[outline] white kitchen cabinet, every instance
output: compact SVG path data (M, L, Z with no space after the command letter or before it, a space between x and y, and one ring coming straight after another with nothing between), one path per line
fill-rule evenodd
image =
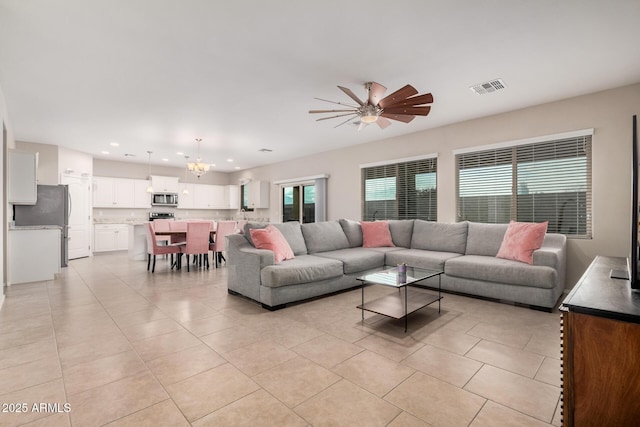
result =
M225 209L224 204L224 186L216 185L194 184L193 209Z
M155 176L151 176L151 182L153 189L154 193L179 193L179 180L177 177Z
M9 186L8 193L8 201L13 204L20 205L32 205L36 204L37 194L37 154L13 150L9 150L9 158L8 167L9 177L8 182Z
M53 280L56 273L60 273L61 253L61 227L43 226L34 226L32 227L18 227L9 229L8 246L8 280L10 284L15 284L49 280Z
M247 184L248 198L248 208L252 209L256 209L269 208L269 189L270 185L268 181L252 181Z
M146 191L150 184L150 180L145 180L133 179L134 189L134 208L151 208L151 194Z
M93 177L93 207L114 208L131 208L135 207L135 187L134 180L121 178Z
M96 224L94 227L94 252L98 252L124 250L128 250L128 242L129 238L128 233L128 224Z
M239 185L226 185L224 188L224 204L226 209L233 209L237 210L240 209L239 194Z
M194 200L195 196L194 187L197 184L185 183L179 183L178 209L194 209ZM187 190L187 194L185 194L184 190Z

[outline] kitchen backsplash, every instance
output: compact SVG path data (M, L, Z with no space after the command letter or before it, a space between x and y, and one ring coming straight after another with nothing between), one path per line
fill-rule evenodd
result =
M239 211L222 210L218 211L196 210L158 209L103 209L95 208L93 211L93 222L106 224L113 223L140 223L148 221L150 212L173 212L176 220L202 219L219 221L226 220L241 220L246 219L251 221L268 222L271 220L267 217L257 216L255 212L248 212L244 213Z

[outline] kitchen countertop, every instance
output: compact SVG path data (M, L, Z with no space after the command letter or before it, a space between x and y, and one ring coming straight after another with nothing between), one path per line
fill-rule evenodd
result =
M20 226L16 226L14 225L9 227L9 230L33 230L50 229L54 229L61 230L62 228L61 226L53 225L42 225Z

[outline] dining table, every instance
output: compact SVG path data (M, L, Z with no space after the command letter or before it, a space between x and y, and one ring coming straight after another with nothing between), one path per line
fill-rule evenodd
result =
M155 230L155 235L174 236L186 235L187 231L187 224L190 222L201 222L197 221L181 220L179 221L172 221L168 222L169 230ZM210 230L212 236L215 235L215 226L213 221L208 221L211 223ZM206 223L207 221L201 221Z
M177 238L171 241L175 240L179 241L182 240L186 241L187 229L187 224L190 222L210 222L210 240L211 244L214 240L215 234L215 224L213 221L197 220L181 220L177 221L168 221L169 230L155 230L155 235L160 236L171 236ZM173 266L178 268L177 259Z

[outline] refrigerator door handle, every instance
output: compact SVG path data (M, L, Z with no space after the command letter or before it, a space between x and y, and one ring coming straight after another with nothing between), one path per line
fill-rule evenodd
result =
M68 198L68 216L67 221L68 223L68 218L70 218L72 210L72 197L70 192L69 191L67 196Z

